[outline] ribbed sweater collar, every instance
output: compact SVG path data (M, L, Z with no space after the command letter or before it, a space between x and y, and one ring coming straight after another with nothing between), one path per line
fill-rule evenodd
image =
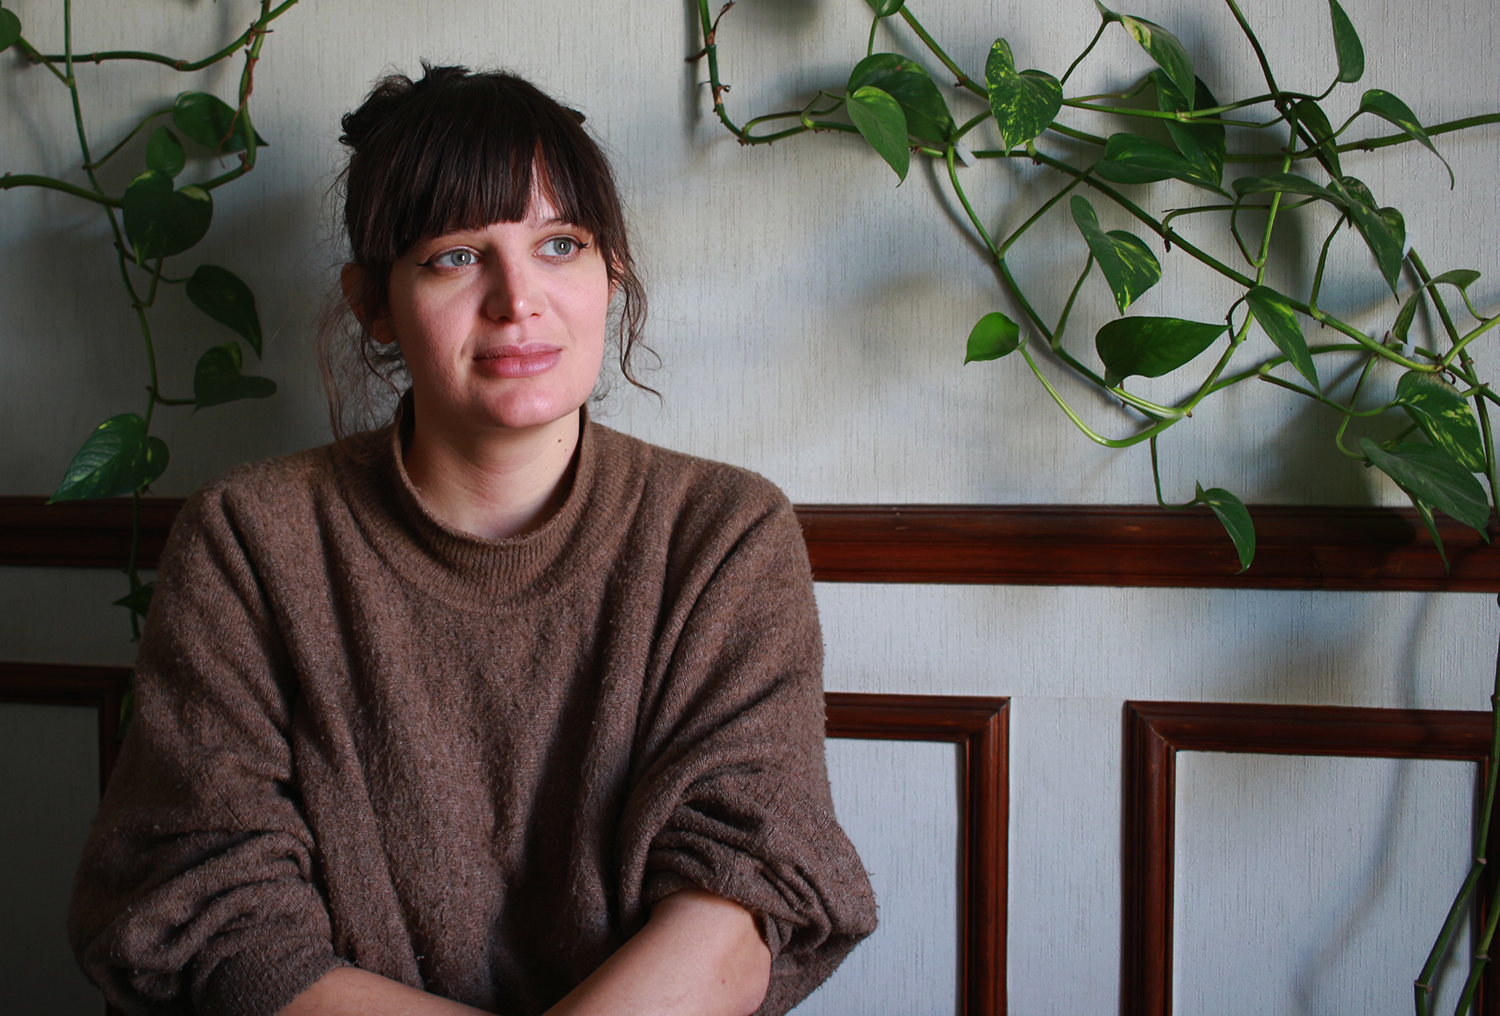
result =
M590 421L584 408L572 487L563 505L543 526L529 533L496 540L484 539L446 525L425 507L402 462L402 420L371 436L373 454L366 465L356 465L343 472L343 484L351 509L373 548L400 577L458 607L491 611L515 608L555 594L568 587L582 569L594 573L606 566L606 544L615 538L614 527L603 523L628 496L632 484L626 456L601 455L601 446L620 436Z

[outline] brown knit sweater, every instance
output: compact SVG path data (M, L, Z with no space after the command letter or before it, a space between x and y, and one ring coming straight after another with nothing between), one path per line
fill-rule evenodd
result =
M876 921L865 870L834 819L824 763L820 639L805 549L790 504L768 481L744 471L669 452L588 422L567 503L540 531L494 542L449 529L419 505L390 431L362 437L365 465L330 446L235 470L191 497L172 532L140 651L135 720L83 855L69 927L84 970L125 1010L269 1016L341 961L491 1011L519 1016L545 1011L641 927L657 899L695 884L756 912L775 959L764 1014L784 1013L822 981Z

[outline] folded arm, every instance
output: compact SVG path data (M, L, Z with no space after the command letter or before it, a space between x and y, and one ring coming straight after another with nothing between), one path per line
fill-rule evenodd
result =
M648 924L551 1010L547 1016L747 1016L758 1008L768 987L771 957L751 914L740 906L701 890L689 889L674 893L657 903ZM476 1010L349 966L330 971L280 1012L279 1016L461 1016Z

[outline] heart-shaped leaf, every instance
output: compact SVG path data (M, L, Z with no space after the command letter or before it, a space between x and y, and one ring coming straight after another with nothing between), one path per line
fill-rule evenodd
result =
M183 147L174 133L166 127L159 127L150 137L146 150L146 161L149 169L158 171L174 178L185 168L186 157Z
M1410 495L1421 500L1478 531L1486 540L1490 507L1483 488L1470 471L1437 446L1412 442L1401 443L1388 450L1382 449L1367 437L1359 441L1360 449L1372 463L1388 475Z
M126 232L139 262L181 253L198 243L211 225L213 206L209 193L196 185L189 185L174 191L171 176L159 170L148 170L130 183L123 196L123 219Z
M1399 211L1392 207L1373 209L1362 200L1355 200L1347 203L1346 207L1350 220L1364 239L1375 258L1380 271L1394 294L1405 252L1405 235L1404 220Z
M1106 368L1105 383L1114 387L1129 376L1159 377L1185 365L1204 351L1227 329L1226 325L1194 322L1175 318L1132 316L1109 321L1096 334L1096 350Z
M246 339L259 357L262 352L262 333L253 293L245 283L228 270L218 266L205 264L198 267L186 284L186 293L193 304L210 317L233 330Z
M238 343L232 341L211 348L202 355L196 367L194 379L194 395L198 409L247 398L264 398L273 395L277 389L273 380L241 374L242 356Z
M1406 343L1410 327L1428 289L1441 284L1452 285L1467 297L1467 287L1480 278L1480 273L1472 270L1459 269L1443 273L1422 286L1410 295L1401 308L1391 330L1392 338L1399 342Z
M147 615L154 591L154 581L144 583L125 596L113 602L113 605L126 607L134 614L142 618Z
M1295 368L1316 389L1321 389L1315 366L1295 311L1286 297L1271 288L1262 285L1253 287L1246 295L1246 301L1255 317L1267 334Z
M1358 112L1376 115L1392 123L1429 150L1443 162L1450 178L1450 189L1454 186L1455 180L1452 168L1438 151L1425 130L1407 105L1395 95L1380 89L1372 89L1364 92Z
M867 85L880 89L896 100L905 114L907 132L913 136L938 143L946 143L954 128L952 116L939 90L924 68L915 62L896 54L875 54L860 61L851 74L846 91L852 93Z
M990 312L983 316L972 329L967 342L967 350L964 363L998 359L1016 350L1019 346L1020 331L1018 324L1001 312Z
M1333 191L1297 174L1275 173L1266 175L1236 178L1232 183L1233 191L1242 198L1252 193L1293 193L1322 198L1341 209L1346 206L1348 200Z
M903 181L909 169L910 153L905 116L898 102L883 90L866 85L847 96L846 107L852 122L865 139L896 173L899 181Z
M142 488L160 476L168 465L169 455L167 447L159 438L147 435L147 422L138 414L126 413L107 419L93 431L73 458L60 485L49 499L49 503L67 500L110 497L131 493Z
M22 25L18 16L8 9L0 8L0 51L7 49L16 43L22 36Z
M1105 232L1099 228L1096 214L1090 203L1082 196L1074 195L1070 203L1073 217L1112 291L1121 314L1140 296L1161 279L1161 267L1153 253L1142 240L1123 230Z
M1209 507L1223 526L1235 546L1241 565L1240 574L1248 569L1253 561L1256 547L1256 537L1253 522L1246 507L1238 497L1224 488L1203 488L1197 483L1194 503L1200 503Z
M242 152L248 147L244 119L237 110L211 94L197 91L184 91L177 96L172 111L173 123L181 133L204 147L223 153ZM255 143L259 146L267 146L267 142L256 132Z
M1221 182L1226 153L1226 140L1225 129L1221 124L1184 122L1175 120L1166 120L1166 127L1180 153L1218 186ZM1218 102L1200 78L1196 83L1196 95L1193 103L1189 103L1169 77L1158 69L1151 74L1156 90L1158 108L1165 112L1184 112L1196 108L1211 109L1217 107Z
M870 5L878 18L889 17L899 12L904 4L904 0L869 0Z
M1035 138L1051 124L1061 108L1063 93L1061 83L1049 74L1038 70L1016 71L1015 62L1008 42L1004 38L995 40L986 63L986 80L989 103L1001 135L1002 148L1008 151Z
M1337 80L1346 83L1357 82L1363 74L1365 58L1363 48L1356 31L1350 20L1337 0L1329 0L1333 32L1339 70Z
M1117 18L1136 41L1166 73L1183 96L1196 96L1195 83L1196 79L1191 60L1181 42L1169 31L1154 23L1141 18L1125 15Z
M1190 161L1179 153L1156 141L1137 135L1117 132L1108 139L1103 156L1093 167L1099 176L1116 183L1133 184L1156 182L1167 179L1177 179L1221 193L1218 180L1211 171Z
M1434 374L1414 371L1403 374L1398 384L1396 403L1402 406L1433 444L1446 452L1457 462L1471 472L1483 472L1486 467L1480 428L1468 403L1451 384Z
M1379 210L1371 190L1360 180L1350 175L1339 178L1338 185L1349 199L1362 203L1369 208Z
M1334 178L1343 176L1338 151L1333 140L1334 130L1326 115L1313 99L1304 99L1293 105L1292 116L1311 137L1310 148L1314 149Z

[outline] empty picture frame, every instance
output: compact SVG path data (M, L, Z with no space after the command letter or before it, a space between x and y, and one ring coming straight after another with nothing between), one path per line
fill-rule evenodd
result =
M1007 866L1008 826L1008 699L948 696L827 693L827 732L830 737L952 742L960 747L962 812L960 830L962 848L959 910L962 929L960 955L959 1012L964 1016L1002 1016L1006 1012Z
M1176 789L1176 752L1189 751L1470 761L1486 766L1493 731L1490 712L1176 702L1125 702L1124 722L1122 1011L1128 1016L1170 1016L1172 987ZM1493 962L1487 968L1475 1012L1493 1016L1497 1011L1497 967ZM1476 898L1488 901L1493 890L1493 872L1481 880ZM1490 843L1500 847L1500 816L1492 817Z

